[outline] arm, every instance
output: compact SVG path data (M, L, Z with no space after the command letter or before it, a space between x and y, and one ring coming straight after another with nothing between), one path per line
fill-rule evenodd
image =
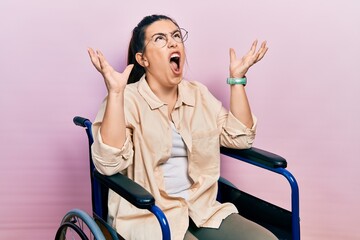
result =
M124 90L130 73L134 65L130 65L126 67L123 73L120 73L114 70L110 64L106 60L103 54L99 51L95 51L89 47L88 52L91 60L95 68L101 73L103 77L108 91L107 102L105 110L103 119L101 124L100 133L104 143L110 146L118 148L122 148L125 142L126 138L126 130L124 108Z
M256 52L257 39L252 45L251 49L245 56L240 59L237 59L234 49L230 48L230 68L229 66L230 73L230 77L235 78L241 78L245 76L250 67L262 59L267 51L266 42L262 42L260 49ZM233 115L248 128L252 127L254 123L250 107L246 93L244 85L237 84L231 85L230 96L230 110Z

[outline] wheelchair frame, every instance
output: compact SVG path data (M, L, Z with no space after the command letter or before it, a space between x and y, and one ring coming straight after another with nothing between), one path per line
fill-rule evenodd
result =
M225 155L281 175L286 178L290 185L291 189L291 211L286 210L242 191L238 189L224 178L219 178L219 185L218 200L221 202L233 202L238 209L241 215L259 224L273 232L280 239L287 239L300 240L299 195L299 189L296 180L292 174L286 169L287 165L287 161L280 156L254 147L250 149L242 150L220 147L221 154ZM81 210L77 209L70 210L64 217L54 239L64 239L63 236L67 228L71 228L78 232L77 222L83 222L90 230L95 239L105 239L104 233L114 239L123 239L117 232L106 223L107 215L107 199L108 189L111 189L135 206L142 209L146 209L153 213L158 220L163 236L163 240L170 240L170 230L168 222L165 215L160 208L155 205L155 200L151 194L139 185L120 173L110 176L106 176L101 174L96 170L92 161L91 146L93 142L93 138L91 130L92 124L90 120L82 117L74 117L73 122L77 125L85 128L88 138L90 163L93 218ZM243 209L244 204L252 206L253 207ZM290 236L282 232L291 231ZM276 222L275 227L268 222ZM256 212L251 210L256 208Z

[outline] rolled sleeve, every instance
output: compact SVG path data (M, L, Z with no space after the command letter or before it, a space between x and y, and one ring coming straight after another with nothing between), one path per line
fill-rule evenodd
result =
M221 145L227 147L233 148L246 149L251 147L254 141L256 133L257 122L257 118L253 115L253 119L254 123L251 129L247 127L241 122L230 112L228 112L226 120L224 125L223 126L223 130L221 138Z
M121 149L113 147L103 143L102 138L100 132L100 127L94 127L95 131L93 132L94 138L94 142L91 148L93 161L96 168L101 174L108 175L112 175L121 171L127 168L132 163L133 153L133 147L131 139L130 134L127 134L125 142Z

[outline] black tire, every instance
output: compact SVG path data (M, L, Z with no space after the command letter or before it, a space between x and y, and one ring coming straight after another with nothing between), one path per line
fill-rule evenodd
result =
M66 213L62 220L59 228L56 234L55 240L77 239L86 240L105 240L105 237L97 224L92 217L85 212L79 209L74 209Z
M81 229L81 228L74 223L72 222L63 222L57 231L55 238L55 240L66 240L67 238L67 233L68 233L72 232L67 230L71 230L75 231L72 233L76 233L78 237L79 236L81 240L89 240L89 239ZM74 239L74 235L72 235L72 239Z

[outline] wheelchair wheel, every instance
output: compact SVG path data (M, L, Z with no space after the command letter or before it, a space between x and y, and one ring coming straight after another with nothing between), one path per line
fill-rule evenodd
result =
M59 228L56 235L55 239L74 239L89 240L89 239L81 229L81 228L74 223L72 222L64 222Z
M78 209L75 209L70 211L65 215L57 232L54 240L78 239L85 240L93 239L100 240L106 240L102 232L98 226L92 218L88 214L83 211Z

